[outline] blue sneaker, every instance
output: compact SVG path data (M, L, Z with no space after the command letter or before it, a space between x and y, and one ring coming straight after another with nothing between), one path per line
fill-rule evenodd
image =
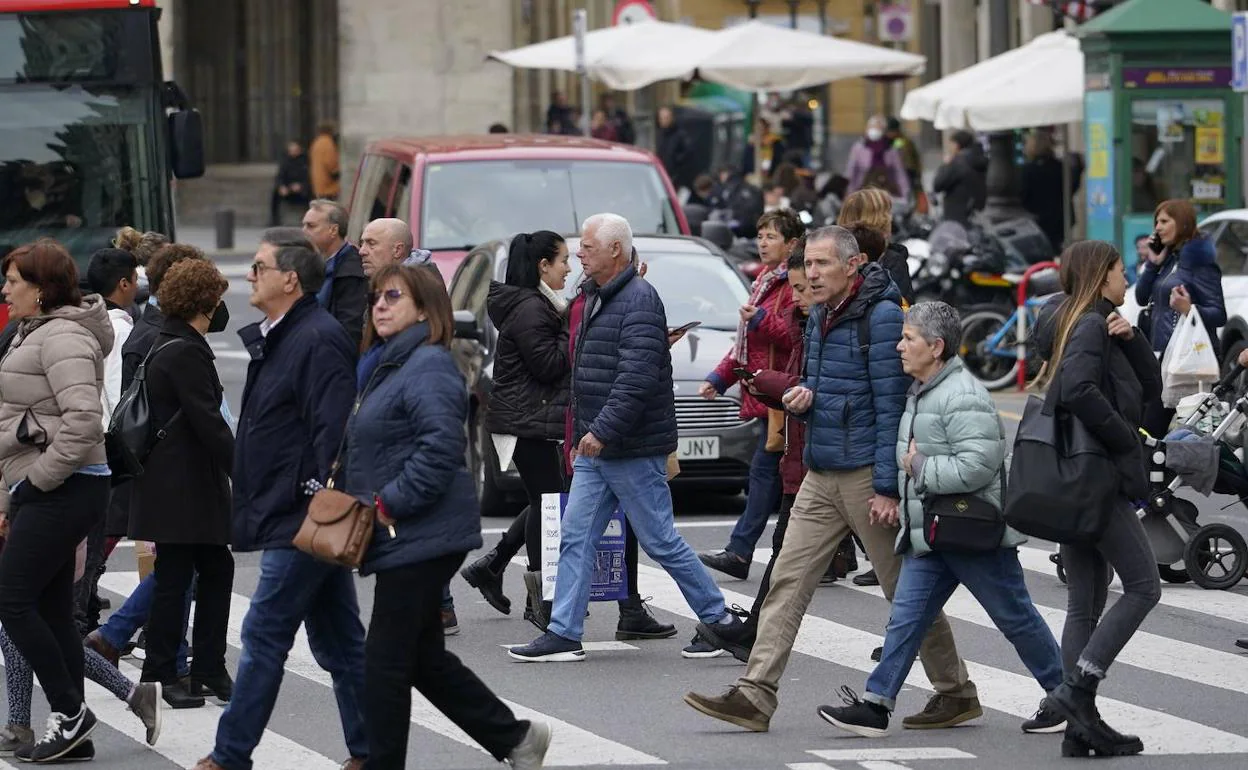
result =
M547 630L544 635L527 645L510 648L508 653L511 658L524 662L576 662L585 660L585 653L581 642L567 639Z

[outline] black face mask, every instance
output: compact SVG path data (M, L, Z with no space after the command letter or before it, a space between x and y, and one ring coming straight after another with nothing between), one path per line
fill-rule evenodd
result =
M218 333L226 330L230 316L228 306L223 302L217 306L210 319L210 323L208 327L208 333Z

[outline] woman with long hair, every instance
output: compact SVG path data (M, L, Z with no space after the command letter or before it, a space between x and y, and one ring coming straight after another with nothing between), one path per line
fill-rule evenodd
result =
M1144 749L1139 737L1119 734L1100 719L1095 702L1098 687L1107 670L1159 600L1160 582L1154 556L1133 502L1147 497L1149 490L1141 442L1137 430L1143 416L1142 405L1157 397L1160 389L1160 367L1142 334L1115 311L1124 302L1127 285L1123 259L1110 243L1084 240L1073 245L1062 254L1060 278L1065 297L1055 313L1042 319L1037 341L1046 363L1036 384L1058 389L1057 408L1081 421L1114 457L1120 477L1120 493L1112 510L1089 512L1103 518L1103 532L1094 544L1061 545L1061 555L1067 576L1068 612L1062 638L1064 681L1044 699L1042 710L1067 721L1064 756L1139 754ZM1123 596L1106 612L1110 567L1121 577Z
M1199 314L1217 354L1217 329L1226 323L1227 315L1221 281L1222 275L1212 243L1198 234L1195 209L1189 200L1171 199L1158 204L1154 217L1154 233L1148 242L1149 260L1135 287L1137 303L1148 311L1142 315L1142 327L1158 357L1163 355L1181 317L1194 309ZM1155 398L1146 408L1144 427L1151 434L1158 437L1165 435L1175 411Z

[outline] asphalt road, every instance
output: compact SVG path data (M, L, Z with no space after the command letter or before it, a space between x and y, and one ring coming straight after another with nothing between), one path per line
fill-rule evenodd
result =
M895 730L887 739L867 740L844 735L816 717L815 706L836 701L835 691L845 683L859 692L872 665L868 654L881 640L889 609L877 589L859 589L844 582L817 590L782 682L780 707L767 734L748 734L695 713L680 700L685 691L716 692L732 683L744 669L731 658L691 661L679 656L696 622L672 581L643 556L641 588L656 615L681 629L674 640L614 643L615 608L597 603L586 622L587 661L580 664L523 665L506 658L504 646L531 640L538 632L518 617L524 600L519 565L508 570L507 587L515 608L510 618L496 613L459 577L453 585L462 632L447 644L522 715L553 722L556 738L547 762L550 767L668 766L676 770L844 770L1061 767L1058 736L1024 736L1018 724L1035 709L1042 692L972 598L960 591L946 609L986 711L984 718L957 729L931 732ZM1189 585L1164 587L1162 603L1121 656L1102 689L1102 712L1111 725L1142 734L1148 753L1129 762L1138 768L1242 768L1248 766L1248 659L1236 652L1234 639L1248 635L1248 589L1212 593ZM331 770L345 755L332 692L301 638L289 660L282 693L255 761L262 770ZM220 707L164 713L164 734L155 749L143 746L139 721L99 688L92 686L89 701L103 722L96 734L97 767L136 770L191 766L211 748ZM452 770L495 767L492 760L416 695L408 766ZM234 330L258 317L247 305L244 255L219 260L230 276L231 329L213 341L231 405L238 411L247 362ZM677 498L678 527L696 550L723 547L741 499L701 496ZM1032 597L1057 634L1064 620L1065 592L1046 559L1052 547L1033 542L1020 551ZM229 633L231 667L237 664L240 625L259 574L256 556L239 553ZM136 582L133 550L123 547L114 554L102 585L117 607ZM1203 522L1225 521L1245 530L1243 507L1218 498L1198 501ZM897 717L920 710L929 692L921 668L916 668L899 700ZM746 582L719 576L729 602L749 606L763 568L758 564ZM1024 399L1013 393L998 398L1007 426L1014 427ZM372 610L372 580L357 581L364 617ZM494 542L507 521L485 520L487 544ZM47 706L36 693L36 725L43 720ZM770 528L759 543L770 544Z

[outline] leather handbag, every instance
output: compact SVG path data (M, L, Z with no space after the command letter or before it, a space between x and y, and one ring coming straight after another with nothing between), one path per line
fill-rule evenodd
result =
M764 448L767 452L780 452L785 449L786 441L785 433L786 429L786 413L782 410L778 410L767 407L767 436ZM768 363L768 370L774 370L774 345L769 348Z
M1108 449L1077 417L1056 407L1061 378L1056 378L1045 398L1030 395L1015 437L1004 512L1006 524L1024 534L1063 544L1091 544L1098 540L1119 497L1120 474Z
M972 552L987 552L999 549L1006 530L1006 524L1001 509L980 497L968 493L931 496L923 501L923 528L924 540L933 551Z
M357 570L362 563L372 539L376 517L376 508L365 505L353 496L334 488L334 480L340 468L341 454L347 437L344 430L343 442L332 466L325 486L314 493L308 507L308 512L292 543L299 550L323 561Z

